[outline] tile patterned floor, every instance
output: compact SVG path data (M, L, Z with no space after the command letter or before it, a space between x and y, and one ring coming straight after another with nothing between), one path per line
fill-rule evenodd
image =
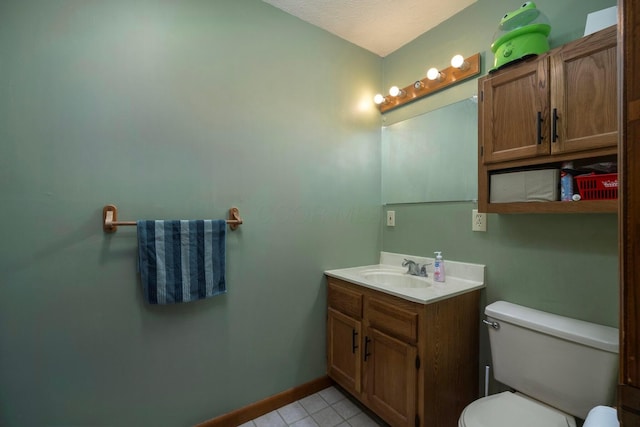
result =
M374 419L348 398L336 387L330 387L321 391L278 409L246 423L239 427L361 427L383 427L387 425Z

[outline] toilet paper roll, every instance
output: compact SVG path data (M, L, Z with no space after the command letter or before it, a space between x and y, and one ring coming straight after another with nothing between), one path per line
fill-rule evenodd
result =
M619 422L618 422L616 409L606 406L596 406L590 410L584 423L582 427L619 427Z

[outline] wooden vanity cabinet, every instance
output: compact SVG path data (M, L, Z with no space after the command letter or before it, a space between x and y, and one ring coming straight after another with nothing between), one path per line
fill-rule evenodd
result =
M479 291L474 291L430 304L420 304L334 278L328 277L327 357L328 375L338 384L392 426L406 426L455 427L463 408L478 397Z
M593 159L617 155L617 42L616 25L555 49L545 54L505 68L478 80L479 98L479 184L478 195L480 211L501 213L524 212L616 212L616 201L582 201L578 203L543 202L539 203L489 203L490 175L504 171L543 168L560 168L561 162Z

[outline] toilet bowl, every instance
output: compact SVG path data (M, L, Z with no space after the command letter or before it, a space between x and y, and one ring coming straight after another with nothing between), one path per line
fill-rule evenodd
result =
M458 427L576 427L575 417L586 420L583 427L618 427L615 409L603 405L612 405L614 401L618 364L618 329L552 314L498 300L485 308L487 319L484 323L488 325L494 376L497 381L510 387L517 392L508 391L478 399L470 404L463 410L458 423Z
M575 427L576 423L574 417L542 403L529 398L518 393L508 392L504 392L488 396L475 401L466 407L459 420L458 427L510 427L514 426L523 427ZM597 406L589 412L582 427L619 427L616 410L607 406Z
M516 427L575 427L576 425L574 417L542 403L529 398L521 394L508 391L478 399L465 408L458 422L458 427Z

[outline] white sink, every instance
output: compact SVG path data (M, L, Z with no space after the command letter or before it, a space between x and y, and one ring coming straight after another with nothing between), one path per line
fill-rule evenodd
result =
M410 275L406 273L388 269L373 269L362 271L361 276L365 279L377 284L390 287L405 288L425 288L431 286L431 282L430 279L423 277Z
M324 271L327 276L335 278L383 292L414 302L426 304L485 287L484 279L485 265L465 263L450 260L446 260L446 282L433 282L432 277L433 258L429 258L385 252L380 252L380 264L330 270ZM410 259L419 264L427 264L429 277L414 276L407 274L407 268L402 266L405 259Z

